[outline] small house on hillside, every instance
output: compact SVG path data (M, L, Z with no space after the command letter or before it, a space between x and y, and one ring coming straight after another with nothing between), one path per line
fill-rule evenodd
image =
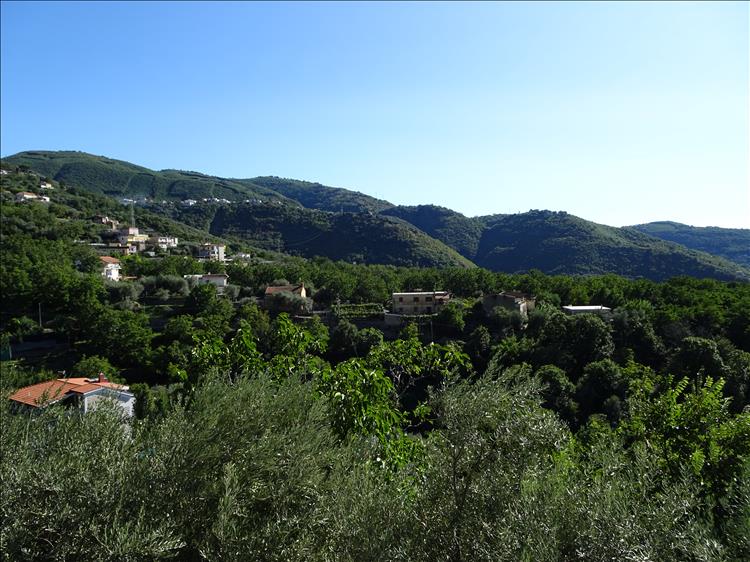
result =
M217 261L225 262L225 254L226 246L221 244L205 243L198 249L198 258Z
M21 388L9 397L16 410L22 410L31 411L41 409L53 404L62 403L79 408L84 414L94 409L104 401L111 401L121 408L126 416L132 416L135 398L127 386L109 382L101 372L97 379L77 378L61 378Z
M48 203L50 202L50 198L46 196L41 196L31 192L20 192L16 194L16 202L37 202Z
M138 227L132 226L121 228L118 239L120 245L129 246L131 253L137 253L145 250L145 246L149 236L145 234L140 233Z
M535 297L521 292L513 291L505 291L500 293L484 295L482 299L482 304L483 308L487 314L491 313L493 309L499 306L506 309L519 312L523 316L527 316L529 312L533 310L535 306Z
M188 280L194 279L197 284L212 284L217 288L217 292L221 292L228 283L228 274L196 274L184 275L184 278Z
M445 291L422 291L418 292L414 292L392 293L392 305L391 312L400 314L411 315L416 315L433 314L438 312L440 308L450 301L451 296L449 292Z
M149 245L153 247L157 247L163 250L167 250L169 248L174 248L178 246L178 238L169 236L151 236L148 241Z
M562 307L562 309L567 315L590 314L596 314L605 317L609 316L611 312L611 308L599 305L585 305L581 306L577 305L567 305Z
M268 286L265 291L264 296L264 306L267 310L271 310L296 314L312 310L312 300L307 297L307 292L303 282L299 284L291 285Z
M121 269L120 260L111 256L100 256L99 258L103 266L102 275L105 279L113 281L119 281L120 277L120 271Z

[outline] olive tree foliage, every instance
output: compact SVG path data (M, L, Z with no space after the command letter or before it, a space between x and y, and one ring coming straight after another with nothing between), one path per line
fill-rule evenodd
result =
M303 560L312 557L317 537L324 536L320 511L329 490L327 477L345 451L329 427L327 402L307 384L294 379L281 382L262 377L228 383L214 378L197 389L189 407L178 406L156 421L124 422L114 409L103 408L87 415L73 415L54 407L37 416L12 415L3 408L0 471L2 482L0 553L7 560L148 560L165 559L194 560Z
M423 463L408 465L396 473L381 470L374 464L360 464L347 478L337 473L329 512L327 560L402 560L406 561L503 560L555 561L562 560L722 560L727 554L711 534L711 528L699 515L697 484L689 474L673 480L642 447L628 452L613 432L600 423L590 430L587 442L576 440L554 414L540 407L540 387L524 366L498 375L486 375L475 382L461 381L433 397L431 404L437 428L424 440ZM742 528L738 517L731 521Z

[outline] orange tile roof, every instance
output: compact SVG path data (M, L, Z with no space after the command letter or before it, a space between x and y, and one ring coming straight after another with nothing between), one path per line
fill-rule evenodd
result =
M69 378L61 378L40 383L19 389L9 399L28 405L36 407L43 407L61 400L70 394L86 394L104 388L120 391L129 391L129 387L104 380L100 383L95 379L88 379L84 377L73 377Z
M119 264L120 260L116 258L109 256L100 256L99 259L103 262L107 264Z
M84 394L101 389L102 387L101 385L93 383L78 385L72 387L69 391L70 392L78 394Z
M67 382L71 384L78 385L82 385L87 384L90 382L88 378L84 377L73 377L69 378L59 378L56 380L63 382Z
M36 407L41 407L58 401L64 398L69 391L79 385L64 382L57 380L53 380L40 383L26 387L20 389L10 396L9 399L28 405Z

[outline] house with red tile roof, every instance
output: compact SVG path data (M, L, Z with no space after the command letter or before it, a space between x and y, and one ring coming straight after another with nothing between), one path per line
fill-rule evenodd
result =
M127 386L110 382L101 372L97 379L79 378L61 378L36 384L19 389L9 397L18 410L38 410L57 403L62 403L80 408L83 413L93 410L103 401L111 401L121 408L126 416L132 416L135 402L135 398Z

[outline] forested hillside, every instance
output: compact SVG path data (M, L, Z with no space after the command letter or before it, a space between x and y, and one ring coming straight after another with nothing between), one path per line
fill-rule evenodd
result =
M750 278L748 270L724 259L687 249L679 245L659 240L631 229L610 227L587 221L563 212L532 211L522 214L506 216L484 232L475 259L477 264L494 270L519 271L537 268L548 273L597 274L612 272L631 277L643 277L660 280L679 275L725 279Z
M750 229L734 229L714 227L695 227L673 222L664 221L637 225L630 227L654 237L680 244L688 248L705 252L721 257L750 268Z
M371 212L376 213L392 207L391 203L348 189L328 187L321 184L277 177L257 177L250 180L237 180L243 182L247 182L268 188L302 204L306 208L337 212Z
M223 198L233 201L251 199L292 202L276 192L248 182L239 182L229 179L210 176L195 172L171 170L155 171L126 162L80 152L56 151L28 151L2 159L6 166L21 166L64 184L115 197L177 201L186 199Z
M215 234L278 251L310 257L318 255L334 259L403 265L478 265L495 271L516 272L538 269L546 273L589 274L615 273L629 277L662 280L678 274L721 279L750 279L745 241L746 231L686 233L684 228L649 227L657 237L639 231L646 227L615 228L590 222L563 212L537 211L512 215L490 215L473 219L446 208L429 205L411 207L399 206L353 191L309 182L273 177L229 179L172 170L154 171L124 162L78 152L23 152L3 160L5 166L22 166L69 185L114 196L149 200L153 210ZM187 199L202 201L197 207L185 209L175 205Z

